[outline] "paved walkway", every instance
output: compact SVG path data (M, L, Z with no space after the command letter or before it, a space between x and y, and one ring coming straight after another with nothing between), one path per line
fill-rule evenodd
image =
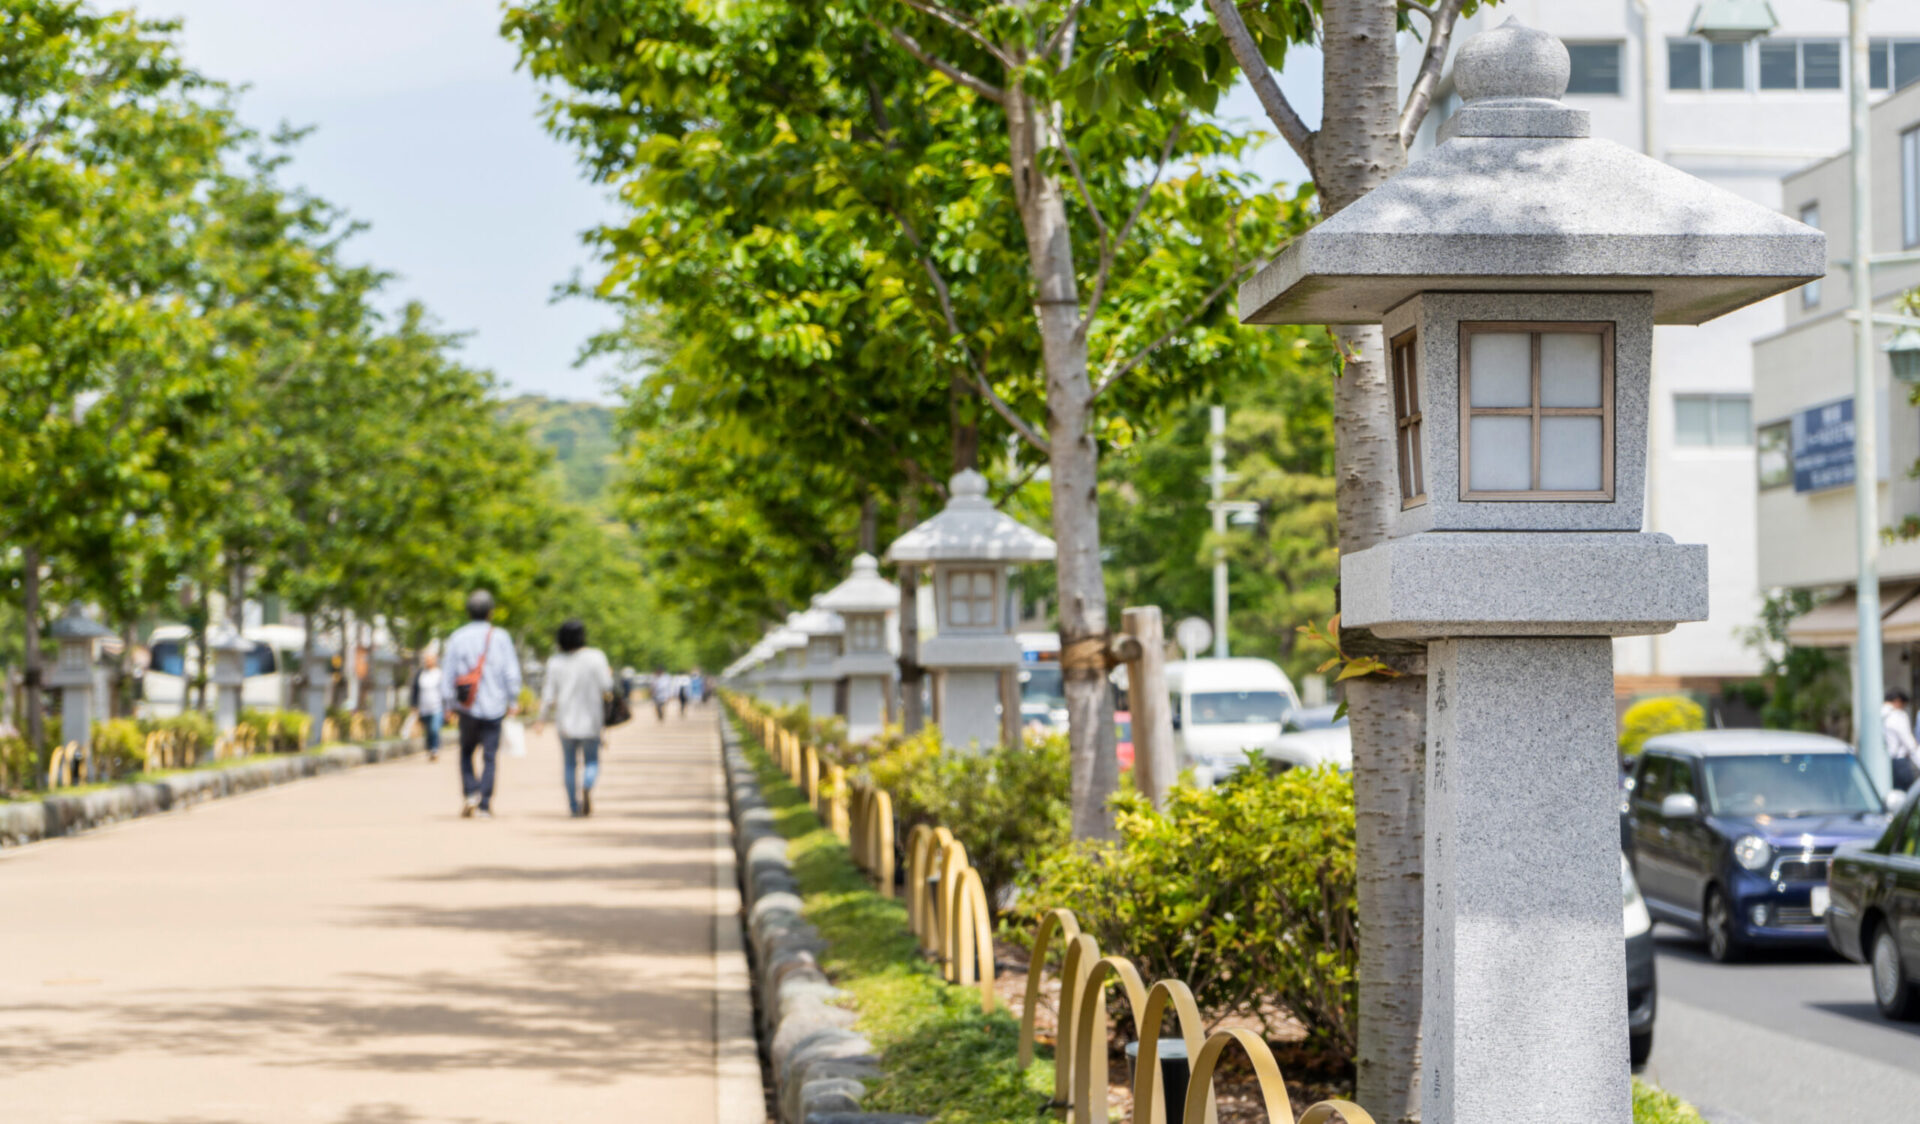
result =
M713 708L660 725L648 707L612 737L590 820L567 817L554 735L532 739L528 757L503 760L494 821L460 820L456 753L369 767L0 855L0 1119L115 1124L596 1124L617 1121L732 1124L763 1119L739 941Z

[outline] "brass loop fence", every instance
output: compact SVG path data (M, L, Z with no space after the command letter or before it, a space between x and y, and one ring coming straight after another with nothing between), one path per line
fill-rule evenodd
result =
M1370 1114L1353 1102L1335 1099L1315 1103L1296 1119L1280 1065L1263 1037L1242 1028L1224 1028L1209 1034L1189 985L1173 978L1147 985L1131 959L1104 954L1070 909L1055 908L1042 915L1035 926L1020 1022L1017 1061L1023 1071L1034 1062L1037 1033L1036 1019L1056 952L1059 964L1052 1109L1064 1111L1073 1124L1106 1124L1109 1118L1108 988L1118 983L1140 1045L1132 1083L1132 1124L1167 1124L1169 1115L1159 1053L1168 1018L1173 1019L1190 1064L1189 1085L1177 1119L1186 1124L1217 1124L1218 1110L1214 1079L1228 1051L1237 1051L1249 1062L1267 1119L1284 1124L1376 1124ZM912 827L905 842L905 893L909 927L921 952L940 963L947 982L979 990L982 1011L993 1011L995 969L990 911L982 880L970 862L964 844L945 827L922 823ZM839 765L826 764L828 783L822 784L820 750L741 697L730 696L729 705L827 825L846 841L856 865L875 879L882 894L892 895L896 860L893 807L888 793L862 779L848 779Z

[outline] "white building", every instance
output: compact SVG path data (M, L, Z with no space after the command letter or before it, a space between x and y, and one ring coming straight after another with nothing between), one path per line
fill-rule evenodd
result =
M1763 585L1840 594L1790 624L1789 638L1805 647L1852 648L1857 632L1853 589L1857 568L1851 435L1853 324L1847 318L1853 298L1845 259L1850 256L1850 163L1845 152L1785 178L1782 191L1788 212L1815 210L1828 220L1830 273L1787 302L1785 327L1755 343L1755 414L1760 433L1759 514L1759 572ZM1870 116L1872 247L1876 255L1920 249L1920 84L1876 103ZM1920 483L1908 471L1920 458L1920 411L1910 402L1910 388L1894 380L1885 347L1894 330L1876 328L1875 372L1880 523L1893 528L1920 515ZM1885 683L1913 690L1920 680L1920 541L1896 541L1883 547L1880 564ZM1920 286L1920 264L1888 265L1873 270L1875 310L1892 313L1901 294Z
M1573 70L1566 101L1591 113L1593 135L1642 151L1769 207L1783 207L1782 178L1847 147L1846 6L1833 0L1770 0L1778 24L1769 35L1744 43L1717 43L1689 33L1701 0L1508 0L1460 24L1454 45L1510 17L1557 34L1568 44ZM1790 294L1698 327L1655 328L1646 528L1710 547L1710 618L1661 635L1616 641L1616 685L1621 696L1686 689L1715 692L1721 683L1756 675L1761 659L1742 637L1758 621L1763 583L1756 547L1753 341L1781 333L1799 296ZM1877 92L1920 81L1920 3L1869 5ZM1438 125L1458 106L1449 78L1443 81L1415 150L1432 145ZM1795 214L1829 230L1844 230L1837 208ZM1404 52L1403 90L1410 84L1418 53ZM1845 359L1835 359L1836 388L1848 380Z

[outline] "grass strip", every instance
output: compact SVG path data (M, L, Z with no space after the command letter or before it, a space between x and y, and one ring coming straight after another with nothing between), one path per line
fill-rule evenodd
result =
M839 838L821 824L802 795L754 740L741 729L743 749L755 769L802 889L804 915L829 943L820 963L835 985L849 992L860 1017L856 1028L871 1041L886 1073L863 1101L863 1111L934 1115L944 1124L1030 1124L1052 1089L1052 1061L1044 1053L1024 1075L1017 1065L1018 1022L1005 1010L982 1014L977 991L950 986L917 951L904 904L874 891Z
M1022 1075L1017 1066L1018 1023L1006 1010L982 1014L977 991L949 986L917 951L903 902L877 894L853 862L845 844L821 824L804 797L753 738L736 722L743 750L754 768L802 889L804 915L829 943L821 964L835 985L849 992L860 1015L857 1028L870 1039L887 1074L870 1092L863 1110L933 1115L943 1124L1032 1124L1038 1105L1050 1099L1053 1079L1051 1053L1040 1049L1030 1070ZM1683 1100L1633 1079L1634 1124L1706 1124Z

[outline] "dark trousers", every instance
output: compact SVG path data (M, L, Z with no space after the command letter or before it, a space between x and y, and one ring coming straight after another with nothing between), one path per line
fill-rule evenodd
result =
M1916 780L1920 780L1920 769L1911 758L1896 757L1891 760L1893 786L1896 790L1904 791L1912 786Z
M503 719L479 719L463 714L459 720L460 769L464 795L477 798L479 809L489 810L495 783L496 761L502 727ZM476 780L473 761L476 748L482 751L482 771Z

